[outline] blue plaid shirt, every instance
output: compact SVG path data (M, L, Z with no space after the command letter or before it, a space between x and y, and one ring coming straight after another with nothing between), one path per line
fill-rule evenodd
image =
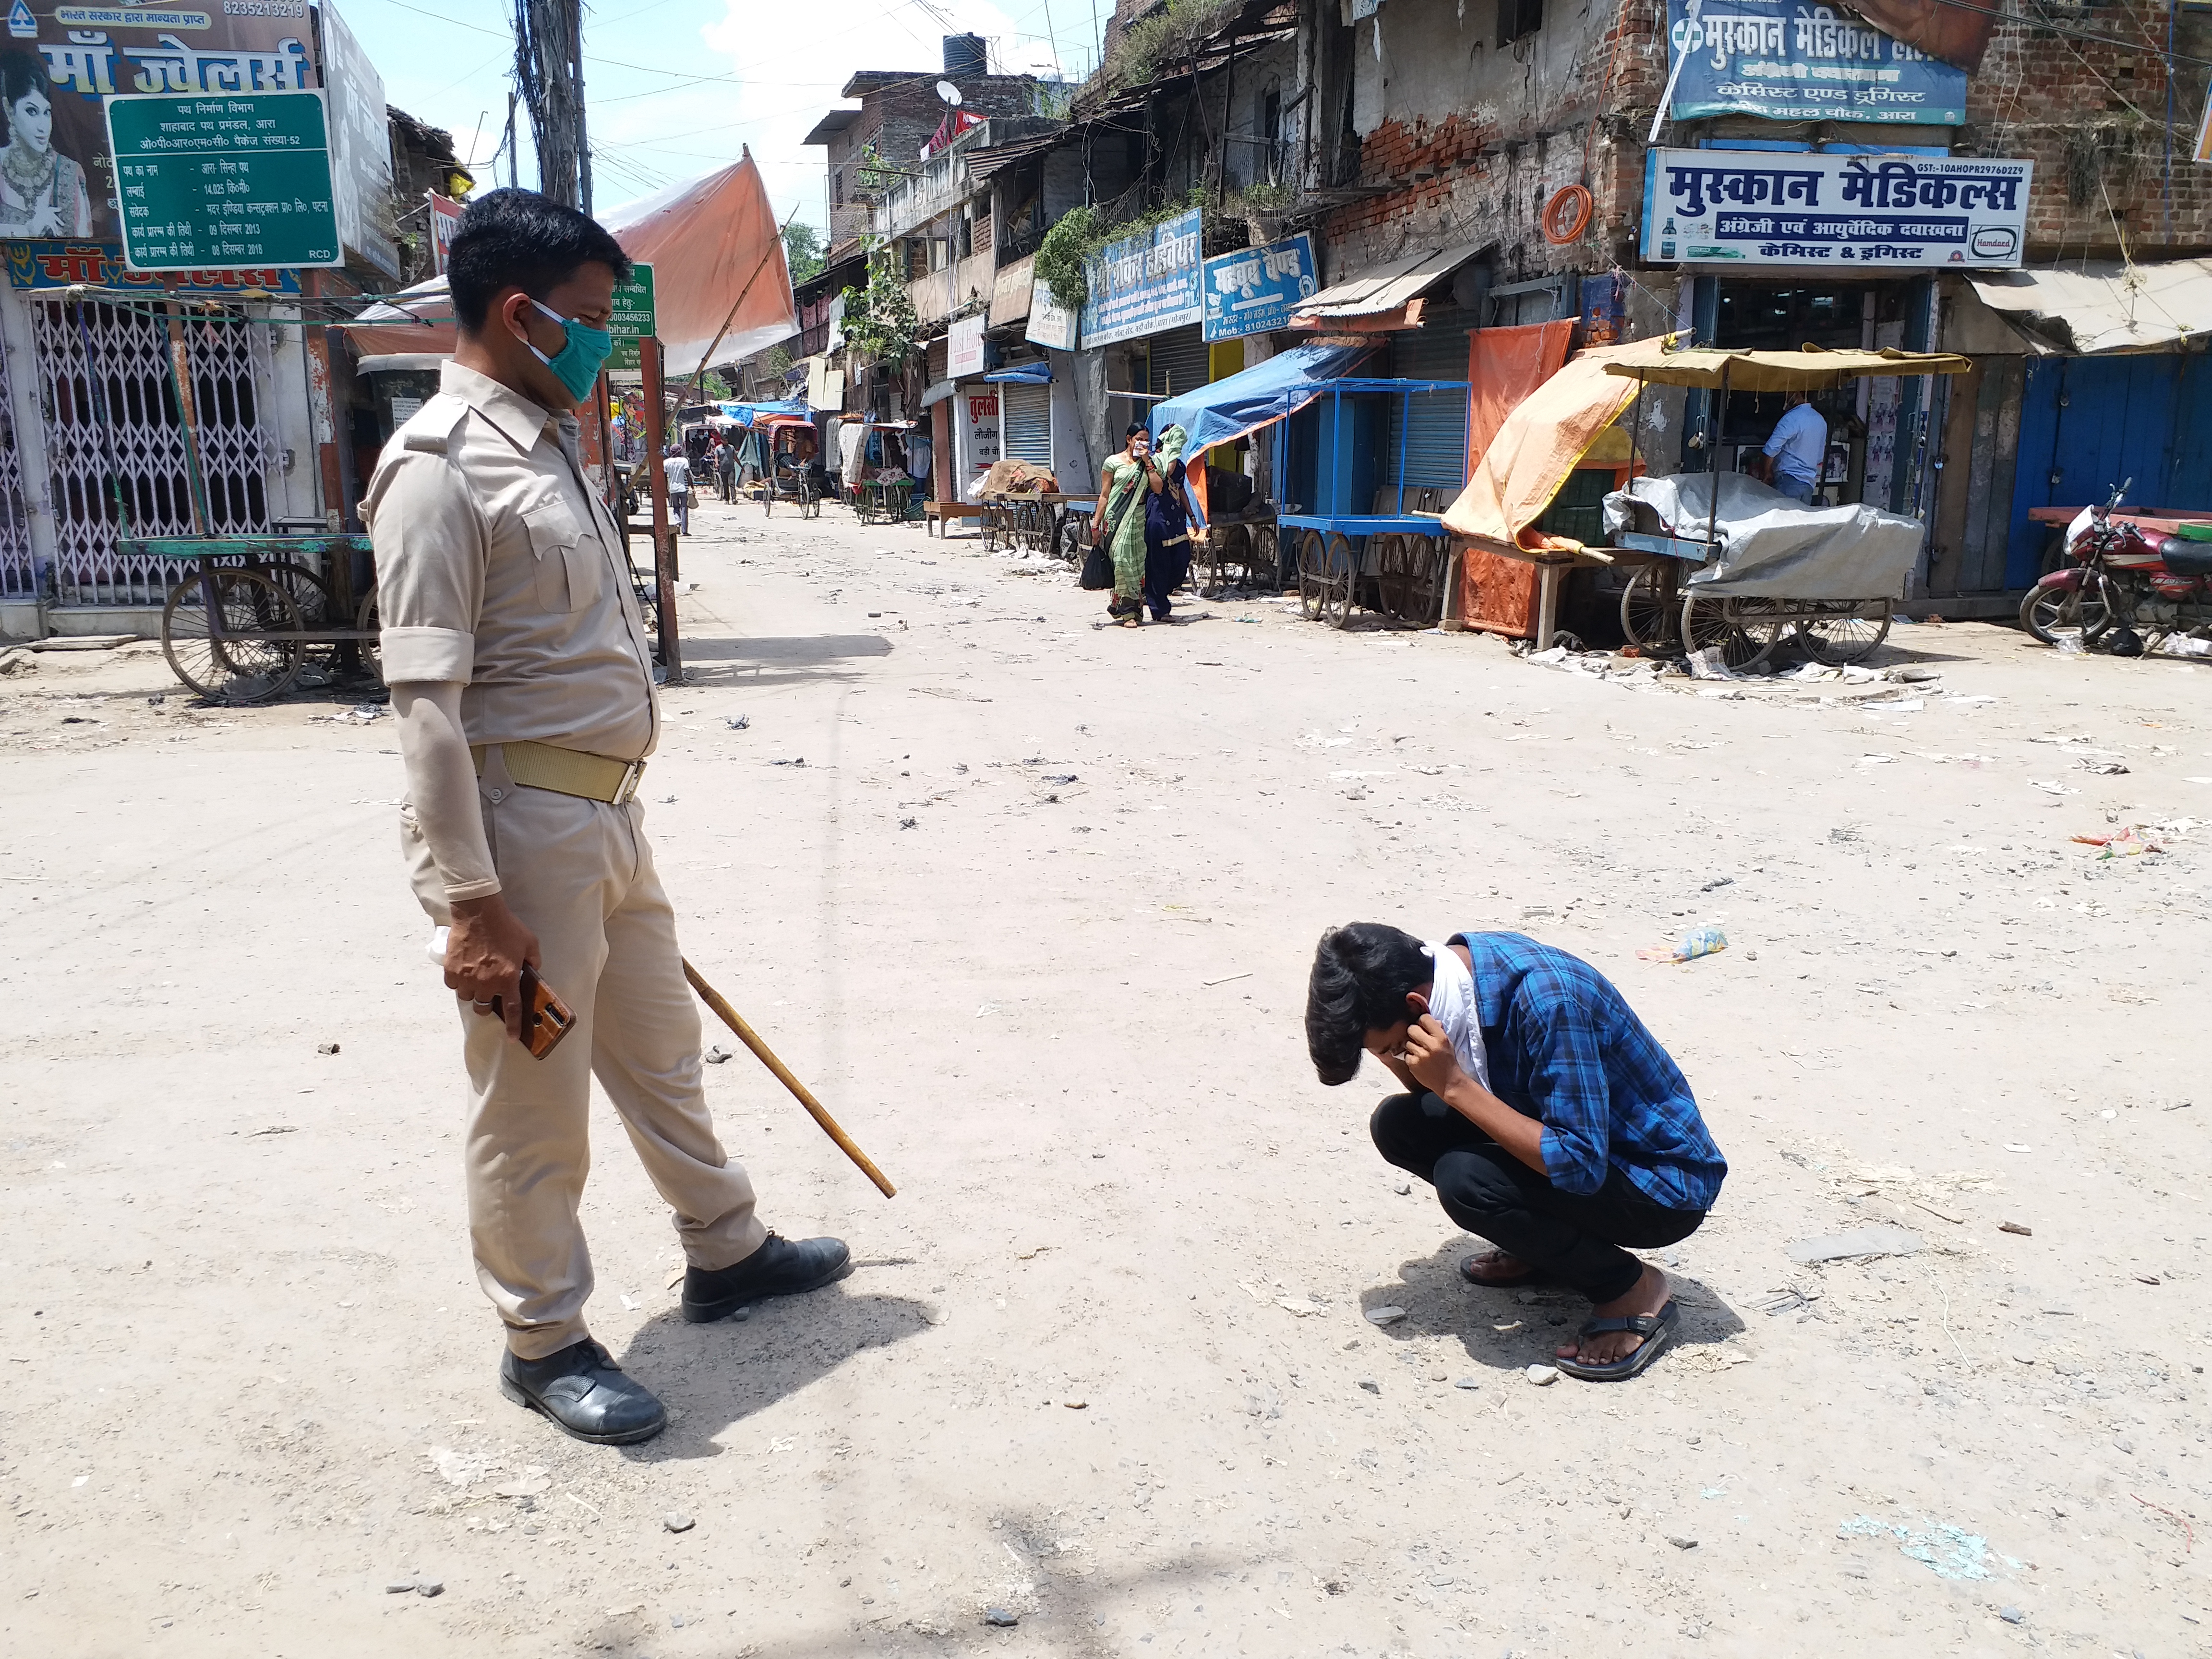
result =
M1726 1172L1726 1163L1709 1134L1682 1073L1609 981L1588 963L1562 951L1512 933L1462 933L1452 937L1470 951L1476 1008L1487 1054L1492 1092L1514 1109L1544 1124L1540 1146L1546 1172L1557 1188L1578 1194L1595 1194L1614 1167L1644 1196L1669 1209L1705 1211L1712 1206Z

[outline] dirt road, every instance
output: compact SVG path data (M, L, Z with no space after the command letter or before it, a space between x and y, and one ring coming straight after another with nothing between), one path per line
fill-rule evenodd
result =
M902 1187L884 1201L729 1038L709 1089L778 1230L848 1237L858 1269L835 1289L712 1328L677 1317L673 1235L603 1103L589 1210L597 1334L673 1407L668 1433L629 1451L574 1444L496 1394L497 1328L468 1267L459 1168L459 1044L398 864L392 724L337 700L195 710L155 653L50 653L1 685L8 1227L0 1482L8 1506L0 1650L28 1655L1198 1656L1936 1653L2212 1651L2203 1283L2212 951L2212 667L2060 657L1987 626L1899 627L1877 664L1940 669L1922 683L1625 685L1521 662L1482 638L1329 632L1271 600L1191 605L1176 627L1098 631L1099 598L966 541L705 506L684 553L689 665L644 794L688 950ZM1452 1271L1470 1244L1366 1140L1380 1079L1318 1087L1299 1024L1312 941L1328 923L1517 928L1584 954L1618 981L1690 1075L1733 1170L1709 1224L1664 1258L1686 1313L1684 1344L1625 1387L1526 1379L1583 1311L1563 1294L1472 1292ZM1874 1223L1911 1229L1918 1254L1808 1267L1790 1245ZM2107 859L2069 837L2187 820L2158 852ZM1635 952L1711 919L1731 948L1681 968Z

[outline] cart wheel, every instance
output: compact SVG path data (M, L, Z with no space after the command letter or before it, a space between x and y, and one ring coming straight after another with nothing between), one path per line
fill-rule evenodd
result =
M298 610L283 589L258 571L228 568L190 576L173 588L164 609L161 634L165 655L181 682L212 702L242 703L263 701L282 693L297 678L304 652L297 638L216 639L208 588L224 633L295 635L301 629Z
M1836 665L1856 662L1871 653L1885 639L1891 625L1891 609L1887 600L1816 605L1817 614L1796 623L1797 638L1808 655L1824 664Z
M1674 645L1677 608L1666 603L1662 593L1661 566L1648 563L1635 571L1621 593L1620 623L1626 642L1647 652Z
M1259 525L1250 536L1247 544L1252 550L1245 562L1245 576L1258 577L1261 570L1267 574L1267 592L1277 592L1283 591L1283 545L1274 532L1274 525Z
M373 586L360 604L355 621L356 630L366 636L357 642L363 670L382 682L380 653L380 622L375 590Z
M1395 534L1377 538L1375 544L1377 571L1375 582L1379 608L1387 617L1398 622L1411 621L1420 578L1413 568L1414 538Z
M1732 670L1741 671L1766 658L1788 624L1755 612L1741 612L1736 602L1692 594L1684 599L1681 617L1681 635L1685 649L1692 652L1719 646L1723 663Z
M1301 537L1298 545L1298 587L1302 614L1310 621L1323 620L1330 586L1324 540L1320 532L1309 530Z
M1334 629L1341 630L1348 627L1354 607L1357 586L1360 578L1359 562L1347 537L1332 532L1328 542L1328 563L1330 582L1329 596L1323 602L1324 617Z
M306 567L289 561L279 561L263 568L263 573L283 590L298 611L301 627L310 632L331 627L330 618L335 614L334 593L327 580Z

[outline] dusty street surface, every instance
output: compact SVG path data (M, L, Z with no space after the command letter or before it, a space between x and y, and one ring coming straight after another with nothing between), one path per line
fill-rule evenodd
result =
M673 1411L661 1439L623 1451L573 1443L496 1393L497 1326L469 1269L459 1165L459 1040L398 860L393 729L333 694L246 711L194 710L155 651L47 654L0 685L5 908L4 1579L0 1650L26 1655L1210 1656L1784 1653L2212 1652L2212 1450L2203 1442L2212 667L2060 657L1990 626L1900 627L1875 663L1940 669L1922 684L1622 686L1516 660L1492 640L1325 630L1272 600L1187 605L1178 627L1096 631L1103 599L967 541L712 506L685 546L687 664L644 795L688 951L902 1188L885 1202L726 1034L709 1091L778 1230L848 1237L858 1268L837 1287L714 1327L679 1321L673 1234L604 1103L587 1218L599 1274L594 1331ZM1683 1065L1733 1167L1710 1223L1670 1252L1686 1340L1626 1386L1527 1380L1584 1310L1563 1294L1472 1291L1453 1269L1471 1243L1371 1151L1364 1122L1387 1079L1317 1086L1300 1028L1311 945L1325 925L1365 917L1413 928L1516 927L1584 954L1615 980ZM1876 1223L1911 1229L1918 1254L1808 1267L1792 1243ZM1731 948L1679 968L1635 953L1715 919ZM2069 837L2177 823L2160 852L2106 859Z

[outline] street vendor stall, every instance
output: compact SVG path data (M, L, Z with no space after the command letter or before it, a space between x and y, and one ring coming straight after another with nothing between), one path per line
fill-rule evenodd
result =
M1887 632L1890 608L1920 544L1921 525L1865 507L1807 509L1746 477L1700 473L1638 479L1643 388L1650 383L1753 391L1819 389L1873 374L1960 374L1969 365L1956 356L1893 351L1743 351L1676 347L1674 336L1579 353L1509 416L1475 468L1468 488L1443 518L1447 527L1485 550L1537 563L1546 578L1534 637L1540 647L1554 643L1559 584L1571 569L1603 564L1635 567L1621 604L1622 624L1631 643L1656 652L1718 647L1731 666L1746 666L1792 636L1811 654L1839 660L1866 654ZM1608 427L1628 428L1631 483L1607 498L1609 531L1596 545L1534 528L1570 475Z

